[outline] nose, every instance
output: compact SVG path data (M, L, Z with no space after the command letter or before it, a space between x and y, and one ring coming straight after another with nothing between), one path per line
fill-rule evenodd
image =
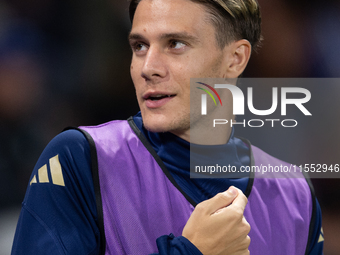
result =
M165 61L165 55L156 47L150 47L145 57L142 70L142 76L145 80L155 82L166 77L168 72Z

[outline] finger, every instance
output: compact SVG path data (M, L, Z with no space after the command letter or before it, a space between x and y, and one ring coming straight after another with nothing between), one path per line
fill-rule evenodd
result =
M234 254L235 255L250 255L250 252L247 248L246 250L240 251Z
M232 249L236 251L243 251L248 249L250 245L251 241L251 239L248 234L244 236L242 235L234 241L235 246L230 246L230 249Z
M234 241L227 249L230 251L234 251L236 253L232 253L233 255L240 254L244 254L243 252L249 251L248 250L249 246L251 242L249 235L245 235L247 236L241 236L235 240Z
M242 210L242 214L243 213L248 202L248 200L246 196L244 195L242 191L236 188L235 188L238 192L238 193L237 197L233 200L232 205L234 207L239 208Z
M202 204L207 211L207 213L212 214L214 213L220 209L225 207L231 204L235 199L238 195L239 193L235 187L231 186L227 191L220 193L217 194L217 195L210 199L203 202Z

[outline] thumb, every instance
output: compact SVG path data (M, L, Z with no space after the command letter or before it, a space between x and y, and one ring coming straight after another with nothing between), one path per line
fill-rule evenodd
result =
M218 210L231 204L235 199L238 195L239 193L237 189L235 187L231 186L227 191L219 193L212 198L203 202L204 204L205 202L204 206L209 214L213 214L214 213Z
M248 202L248 200L246 196L244 195L242 191L236 188L235 188L238 192L238 196L236 197L232 203L233 208L234 207L237 207L241 209L243 213Z

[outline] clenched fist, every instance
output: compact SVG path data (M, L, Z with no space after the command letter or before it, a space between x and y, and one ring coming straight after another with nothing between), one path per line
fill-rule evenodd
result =
M183 230L182 235L190 241L205 255L248 255L249 253L248 246L249 248L250 240L248 234L250 230L250 226L243 215L247 200L246 196L242 192L242 191L232 186L226 191L218 194L214 197L198 204L187 222Z

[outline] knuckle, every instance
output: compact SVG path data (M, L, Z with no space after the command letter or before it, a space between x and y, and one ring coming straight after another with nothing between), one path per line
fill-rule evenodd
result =
M239 245L240 250L243 250L241 251L246 252L248 249L251 241L249 236L246 236Z
M242 226L240 229L240 235L245 236L247 236L249 233L249 228L246 226Z
M250 250L249 252L248 248L246 248L244 249L238 253L236 254L243 255L250 255Z
M246 205L248 202L248 198L244 195L243 194Z
M247 232L248 234L250 232L251 228L250 224L244 219L246 218L243 218L243 224L245 228L245 229Z
M244 224L242 228L242 233L246 235L248 235L250 231L250 229L251 229L249 224Z
M243 251L240 255L250 255L250 251L247 249Z
M199 213L201 213L205 211L206 210L206 206L205 202L200 202L202 203L197 204L195 208L195 211Z
M243 200L243 201L246 206L248 202L248 198L243 194L240 195L242 200Z
M243 212L242 208L238 207L233 207L233 216L235 220L242 221L243 216Z
M247 204L248 203L248 199L246 195L241 191L240 190L238 196L243 200L245 200L243 201Z
M224 193L218 193L215 197L217 198L215 199L221 200L225 202L229 202L230 198L229 199L228 195L223 192Z
M248 248L251 242L251 238L247 235L246 240L246 244Z

